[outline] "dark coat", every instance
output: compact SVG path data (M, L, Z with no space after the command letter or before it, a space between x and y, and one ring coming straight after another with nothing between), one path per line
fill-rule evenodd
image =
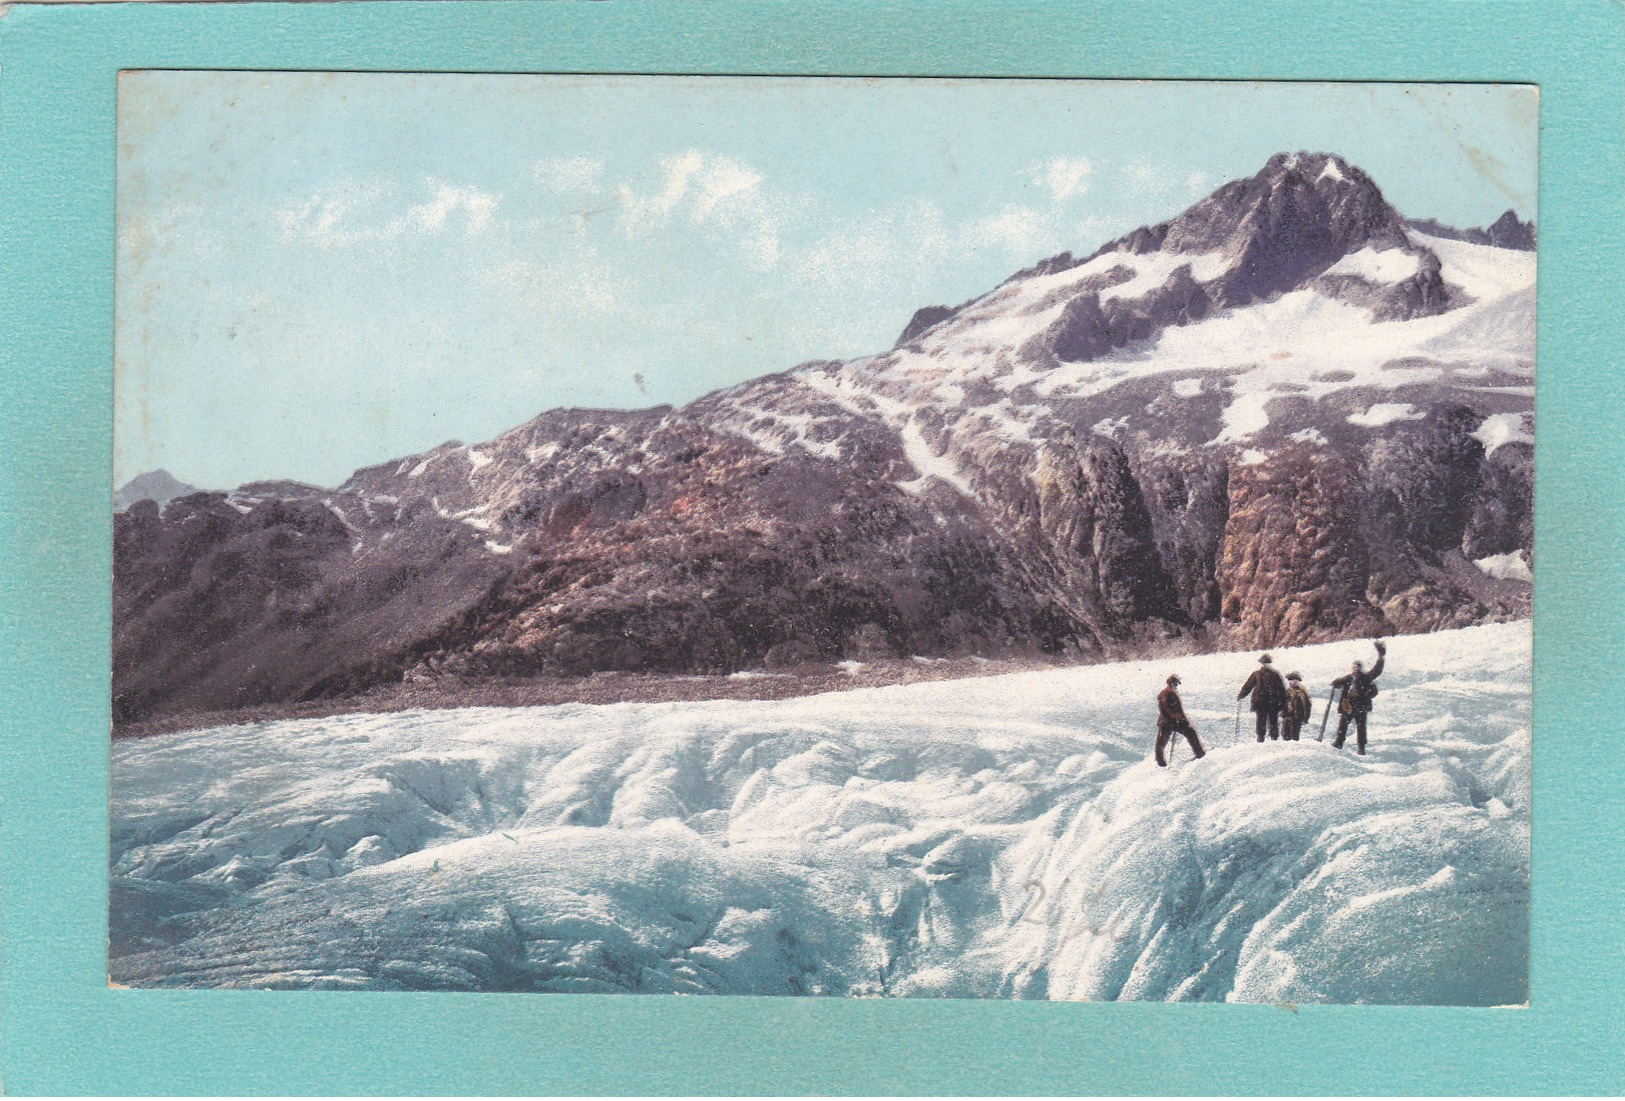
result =
M1238 699L1252 695L1251 710L1256 713L1279 713L1286 705L1286 689L1284 680L1273 668L1262 666L1250 675L1238 695Z
M1179 730L1189 727L1189 722L1185 715L1179 695L1173 686L1163 688L1157 697L1159 714L1158 723L1158 730Z
M1299 685L1292 685L1288 689L1285 711L1286 717L1300 723L1308 720L1312 712L1313 704L1308 692Z
M1381 675L1384 665L1385 655L1379 655L1378 660L1370 669L1357 674L1352 673L1336 679L1332 683L1333 688L1342 690L1343 694L1339 704L1339 712L1346 714L1368 714L1372 709L1372 702L1376 692L1373 682Z

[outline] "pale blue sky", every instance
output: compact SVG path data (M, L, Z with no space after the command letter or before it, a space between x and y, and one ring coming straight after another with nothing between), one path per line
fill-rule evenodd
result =
M1472 85L1373 85L139 72L120 81L115 481L158 467L211 489L277 476L337 485L355 468L455 439L480 441L552 407L678 405L713 389L814 358L844 358L888 348L917 306L964 301L1036 259L1066 249L1083 254L1135 226L1167 219L1227 180L1252 174L1277 150L1336 151L1368 171L1402 212L1465 226L1486 224L1508 208L1535 217L1536 93L1531 87Z

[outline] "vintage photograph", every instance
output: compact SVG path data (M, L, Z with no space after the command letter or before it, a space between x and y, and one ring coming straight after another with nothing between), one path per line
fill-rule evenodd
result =
M1537 89L1520 85L126 71L118 88L108 982L116 986L1524 1006L1529 1000Z

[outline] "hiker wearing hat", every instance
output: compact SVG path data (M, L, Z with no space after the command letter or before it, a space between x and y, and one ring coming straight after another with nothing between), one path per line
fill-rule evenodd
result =
M1313 707L1311 697L1303 686L1301 674L1295 671L1288 673L1286 678L1288 683L1286 701L1283 713L1282 740L1298 742L1302 726L1310 718Z
M1256 739L1260 744L1265 740L1266 732L1271 740L1279 740L1279 718L1287 698L1286 687L1280 675L1272 667L1272 656L1266 652L1259 657L1259 668L1250 675L1238 694L1238 700L1252 695L1251 710L1255 713L1256 729Z
M1205 756L1205 751L1196 732L1186 717L1176 688L1181 682L1177 674L1167 677L1166 686L1158 695L1158 730L1155 745L1155 760L1160 767L1167 767L1166 749L1175 732L1183 734L1191 747L1194 757L1199 759Z
M1386 646L1381 640L1374 640L1373 644L1379 656L1370 671L1364 669L1362 661L1355 661L1349 674L1332 681L1333 690L1341 693L1338 703L1339 725L1333 748L1342 749L1351 720L1357 730L1357 754L1364 755L1366 750L1367 718L1378 690L1375 682L1384 669Z

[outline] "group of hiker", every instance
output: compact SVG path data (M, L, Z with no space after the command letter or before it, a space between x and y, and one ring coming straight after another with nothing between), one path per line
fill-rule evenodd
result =
M1240 701L1250 697L1257 743L1269 740L1299 741L1302 728L1310 718L1314 704L1297 671L1289 672L1284 679L1274 668L1273 656L1267 652L1259 656L1259 667L1246 679L1238 694L1238 728ZM1369 670L1361 661L1353 662L1350 673L1331 682L1331 703L1335 700L1340 719L1332 748L1342 749L1351 725L1356 729L1356 753L1365 755L1367 739L1367 719L1378 691L1375 681L1383 671L1387 646L1380 640L1373 643L1379 657ZM1182 680L1176 675L1170 675L1158 697L1158 718L1155 757L1158 766L1167 767L1166 749L1176 733L1184 736L1197 759L1207 753L1185 713L1177 690Z

